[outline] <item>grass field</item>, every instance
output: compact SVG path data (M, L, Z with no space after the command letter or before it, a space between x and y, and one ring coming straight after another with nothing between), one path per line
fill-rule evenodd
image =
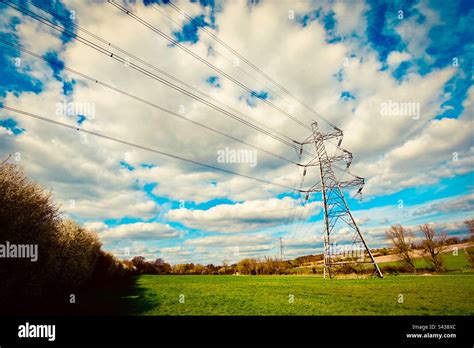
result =
M459 249L457 255L455 255L451 252L446 252L442 254L442 258L447 271L451 271L456 272L456 271L467 272L471 271L469 262L464 249ZM430 268L429 263L423 258L416 258L415 261L415 267L418 269L424 268L425 269ZM389 265L399 265L402 263L399 261L394 261L392 262L388 262L380 263L379 266L381 267ZM471 250L474 248L469 248L467 249Z
M464 249L459 249L457 255L453 255L452 251L448 251L442 254L442 258L444 262L444 266L449 273L468 273L473 272L468 259L466 253ZM293 268L290 272L294 274L310 274L312 267L316 269L318 274L323 272L323 268L322 264L315 266L304 266ZM425 270L431 268L431 266L425 258L414 258L415 267L420 270ZM402 265L402 261L391 261L387 262L378 262L379 267L383 268L387 266L398 266ZM367 264L365 268L371 269L374 267L371 265ZM474 249L472 247L467 249L469 250Z
M93 292L81 302L90 310L95 312L109 309L108 313L143 315L474 315L474 275L409 275L389 276L384 279L337 279L329 281L317 276L207 276L203 275L189 276L168 276L146 275L135 277L132 284L122 288L104 289L102 293ZM399 304L401 294L404 302Z

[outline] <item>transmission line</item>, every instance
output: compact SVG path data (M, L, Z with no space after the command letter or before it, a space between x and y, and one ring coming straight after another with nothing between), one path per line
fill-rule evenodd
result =
M109 56L122 63L127 63L136 70L145 74L145 75L155 79L159 77L117 55L97 45L86 39L75 34L71 34L67 29L58 25L52 23L43 17L24 8L23 10L11 4L7 3L3 0L0 0L20 12L29 16L54 29L59 31L58 26L63 32L63 33L96 50ZM180 115L128 93L106 84L91 77L67 67L63 68L87 79L95 82L140 101L157 108L181 119L183 119L236 141L252 147L293 164L305 167L303 165L246 142L200 123ZM40 59L47 61L49 64L58 66L58 64L23 48L19 45L15 45L0 39L9 45L15 47ZM250 122L231 116L231 117L255 129L257 129ZM94 34L89 32L85 29L81 28L86 32L111 46L112 44ZM170 87L175 89L180 87L170 83ZM162 81L160 81L169 86L166 80ZM303 150L302 152L312 155L313 154ZM288 137L286 137L295 143L299 143ZM204 99L205 104L211 107L216 106L207 104ZM185 94L188 91L182 90L181 92ZM41 9L44 11L40 6L35 6ZM224 109L222 111L228 115ZM294 148L294 144L289 145ZM288 145L288 142L283 142ZM121 50L117 45L116 47ZM137 56L136 58L140 60Z
M282 99L286 102L289 103L287 99L282 95L266 84L259 80L253 75L244 69L243 70L239 65L234 66L251 79L261 85L272 94ZM161 6L152 5L151 7L165 17L170 21L179 26L180 24L159 8ZM230 59L213 47L211 47L211 43L206 43L212 51L214 53L218 55L222 58L230 63L233 63ZM304 113L300 114L304 116L310 121L312 122L315 120ZM195 21L195 19L188 16L191 21ZM198 29L203 29L204 27L197 26Z
M169 87L178 91L210 107L215 110L220 112L238 121L291 147L296 149L295 144L284 140L272 134L266 130L256 126L249 121L242 119L235 115L209 102L162 78L131 62L125 58L119 56L97 45L86 39L74 34L72 34L62 27L54 24L44 18L25 9L23 11L10 4L6 4L29 16L58 31L63 30L63 33L103 54L112 58L119 62L124 64L143 74L164 84ZM296 162L286 159L291 163L296 164ZM258 148L258 149L269 153L271 152ZM254 146L247 143L245 144L257 148ZM48 61L52 64L55 62ZM26 14L24 11L30 12ZM278 154L277 156L281 158Z
M54 120L50 118L43 117L43 116L7 106L0 103L0 108L14 112L32 118L45 122L80 132L104 139L119 143L139 149L155 153L164 156L199 166L233 175L253 180L293 191L298 191L298 189L284 185L251 176L245 174L239 173L215 166L169 153L142 145L134 143L118 138L110 136L106 134L88 130L77 126Z
M124 91L118 88L103 82L66 66L53 61L28 50L21 46L2 39L0 37L0 42L16 48L25 53L29 54L54 66L62 68L85 79L101 85L112 90L160 110L180 119L184 120L208 130L226 137L233 140L254 148L261 151L295 165L299 165L297 162L264 149L233 136L189 118L155 104L130 93Z
M108 0L108 4L109 3L114 6L118 9L145 26L165 39L174 45L178 47L190 55L209 67L249 93L252 94L253 91L247 86L228 74L205 59L195 53L162 31L152 25L129 10L122 6L118 4L113 0ZM256 97L261 100L268 105L291 119L298 124L306 129L311 130L309 126L290 114L267 99L262 98L257 95Z
M239 111L228 105L218 100L210 95L205 93L183 81L149 63L129 52L93 33L77 24L71 24L80 31L82 31L109 46L127 55L126 59L127 58L132 58L160 73L166 76L174 81L179 83L194 91L194 92L206 97L226 107L236 113L240 115L244 118L249 118ZM287 136L257 121L252 119L251 123L252 122L266 128L272 132L279 135L279 136L288 140L289 144L285 143L286 145L290 145L294 148L294 140ZM34 6L46 13L51 14L39 5L34 3L30 3ZM77 36L84 40L87 40L85 38L81 37L76 34L73 38ZM66 30L64 27L59 26L63 31ZM52 23L43 17L42 18L50 23ZM35 14L37 17L42 17L36 14ZM51 7L48 8L51 10ZM58 17L62 17L58 15Z
M303 101L292 93L277 81L271 77L261 69L255 65L238 52L225 42L216 35L206 28L197 26L199 30L200 29L214 39L231 52L238 57L248 65L257 72L266 78L288 95L297 101L309 111L327 123L332 127L338 129L335 125L320 114L309 106ZM176 5L170 2L169 6L179 13L186 17L189 20L193 22L196 20L190 16L182 10Z
M0 1L26 15L48 26L57 31L61 31L64 34L76 40L105 55L115 59L115 60L128 66L139 72L164 84L169 87L174 89L236 120L284 144L297 150L296 146L299 142L272 129L272 131L289 140L287 141L273 134L269 131L256 126L250 121L242 119L235 115L207 101L164 79L129 61L129 57L123 58L100 46L74 33L69 32L66 28L51 22L47 19L20 6L20 8L3 0ZM199 91L193 87L148 63L100 37L73 23L72 25L96 38L109 46L113 47L122 52L166 75L178 82L183 84L201 94L207 96L212 99L247 118L247 117L238 111ZM314 157L314 154L303 149L301 153ZM288 162L301 166L303 165L290 160L284 159ZM270 152L245 143L246 144L270 154ZM47 13L47 11L35 4L32 4L36 7ZM267 128L269 127L254 120L252 121ZM277 155L275 156L281 158L281 156Z

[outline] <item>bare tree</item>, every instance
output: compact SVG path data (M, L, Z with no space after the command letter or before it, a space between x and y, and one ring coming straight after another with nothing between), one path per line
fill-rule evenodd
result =
M472 237L474 237L474 219L469 219L463 222L466 224L466 225L468 229L471 236Z
M387 238L391 241L397 253L400 257L402 261L408 268L411 272L416 272L414 262L410 254L411 249L412 251L411 240L414 235L410 232L405 229L399 224L396 225L392 225L386 233Z
M421 243L424 253L428 260L432 265L435 271L440 272L446 271L441 257L441 253L446 249L446 243L447 235L444 233L437 235L436 231L429 224L424 224L420 225L420 229L423 234L425 238Z
M468 228L469 232L471 236L471 240L474 240L474 218L473 220L472 218L465 221L464 222ZM472 268L474 268L474 251L471 249L464 249Z

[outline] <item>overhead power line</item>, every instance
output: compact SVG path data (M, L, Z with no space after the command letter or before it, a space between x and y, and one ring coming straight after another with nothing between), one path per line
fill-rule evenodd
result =
M64 34L117 61L130 67L146 76L158 81L212 108L217 111L234 119L292 148L298 152L298 147L301 143L272 129L269 131L255 125L256 123L266 128L270 128L266 125L263 125L257 121L253 120L251 121L243 119L209 102L162 78L129 61L130 56L137 60L159 72L188 87L200 94L207 96L206 94L199 91L193 87L165 72L139 58L102 38L75 24L72 24L73 27L85 32L111 47L112 47L128 55L126 58L122 57L96 44L77 34L70 32L64 27L54 23L43 17L21 6L19 7L4 0L0 1L22 13ZM255 146L245 142L243 143L291 163L301 166L303 165ZM240 114L245 118L247 117L238 111L228 106L224 103L221 103L233 111ZM301 153L311 156L315 154L303 149ZM32 5L49 14L45 9L38 5L32 3ZM271 132L278 133L282 138L271 133ZM213 100L220 102L209 96ZM220 134L227 136L221 132ZM232 136L231 139L236 140Z
M252 94L253 91L250 88L208 61L195 53L182 44L140 17L135 14L131 11L120 5L112 0L108 0L108 4L109 3L135 20L148 28L187 53L223 76L229 80L249 93ZM263 102L287 117L291 119L298 124L308 130L312 130L309 126L287 112L267 99L263 98L259 96L255 96L259 99L263 101Z
M266 150L212 128L193 120L187 118L181 115L152 103L137 96L121 90L80 72L48 59L26 49L20 45L14 44L5 40L0 39L0 41L5 43L37 58L45 61L54 66L60 67L77 75L120 93L179 118L200 126L206 129L236 141L255 148L261 151L296 165L301 166L305 166L296 162ZM9 6L31 17L56 30L61 30L61 32L77 40L102 53L106 52L107 56L114 58L120 62L129 64L137 70L141 72L150 73L142 68L137 66L123 58L95 44L88 40L70 32L65 28L48 21L47 19L24 8L21 9L3 0L0 0ZM113 45L95 34L89 32L90 35L94 36L110 46ZM313 156L313 154L303 150L303 152ZM80 28L86 32L88 32L86 29ZM288 138L294 142L299 143L290 138ZM294 144L291 145L294 149ZM84 40L84 42L79 40ZM140 60L137 56L136 58Z
M273 88L258 79L257 79L256 75L249 72L241 67L240 64L234 64L234 67L244 74L249 78L261 85L270 92L270 95L279 97L290 105L291 104L286 97L278 92ZM232 60L218 50L210 43L204 43L208 46L212 53L217 55L231 64L235 63ZM168 14L160 8L162 6L151 5L151 7L177 26L182 25L175 20ZM301 113L301 115L307 118L310 122L314 122L314 119L305 113ZM198 26L196 27L200 30L204 29L204 27ZM195 18L189 17L189 20L195 21ZM214 38L210 37L211 41ZM294 109L296 110L296 106Z
M132 94L87 75L64 65L59 65L58 63L30 51L19 45L14 44L6 40L0 38L0 42L15 48L23 52L33 56L57 67L60 67L83 78L103 86L107 88L136 100L173 116L191 123L198 126L236 141L249 146L273 156L281 159L293 164L300 165L294 161L259 147L231 135L229 135L221 131L203 124L194 120L188 118L178 113L172 111Z
M133 68L133 69L170 87L196 100L200 101L204 104L258 131L271 137L276 140L281 142L297 151L297 145L299 142L286 136L291 142L279 138L265 130L252 124L252 122L244 120L216 106L209 102L202 99L164 79L131 62L126 58L121 57L102 47L97 45L90 41L76 34L71 33L65 28L59 25L55 24L40 16L24 8L19 8L12 4L5 2L5 0L0 0L2 2L24 14L68 36L121 63ZM243 141L234 137L190 119L184 117L164 108L158 106L160 110L164 111L205 128L254 148L298 166L304 166L289 159L273 153L269 151ZM35 56L36 57L46 61L50 64L63 68L63 65L47 59L23 48L19 45L16 45L17 48ZM88 76L69 68L64 68L83 77ZM93 78L88 78L109 88L111 87ZM313 153L304 150L301 152L310 156L314 156ZM15 46L7 41L1 40L11 46ZM131 95L126 92L123 93L130 97ZM156 104L148 103L149 105L156 106ZM114 90L119 91L116 87Z
M116 50L125 54L127 58L131 58L169 78L174 81L185 86L193 91L222 105L223 105L233 112L240 115L244 118L250 118L241 112L230 106L205 93L185 82L179 79L165 71L148 62L147 62L128 51L123 49L79 25L73 22L72 26L78 30L83 32L99 41ZM288 142L285 144L294 146L294 140L291 138L271 128L256 120L253 119L249 122L257 124L276 134L280 137L285 138ZM50 15L53 14L47 11L53 12L53 10L50 6L47 10L40 5L36 3L31 2L32 5L44 12ZM64 18L54 12L54 17ZM66 30L63 26L62 31ZM77 37L76 33L73 38ZM35 14L35 15L40 17L39 15ZM43 16L44 21L46 20Z
M303 107L319 118L327 123L334 128L338 129L335 125L320 114L308 105L302 100L296 96L281 84L270 76L257 66L250 61L220 38L205 27L198 26L198 28L214 39L231 52L241 60L243 61L254 70L278 87L285 93L295 100L299 102ZM184 16L189 20L193 22L196 20L190 16L176 5L171 2L170 1L169 6L179 13Z
M296 150L295 141L290 138L293 142L282 139L272 134L268 131L255 125L251 122L243 119L233 114L186 90L131 62L127 58L129 57L122 57L76 34L71 33L64 27L57 25L38 15L24 8L19 8L7 2L6 4L22 13L31 17L50 27L55 30L59 31L68 36L121 63L126 65L143 74L159 82L192 98L233 119L275 139ZM58 64L48 59L49 64ZM296 164L296 162L287 159L285 159L291 163ZM269 151L257 148L270 154L272 153ZM256 148L257 147L245 142L245 144ZM232 136L233 141L237 139ZM0 2L4 2L4 0L0 0ZM281 158L281 156L277 155L276 156ZM165 111L164 107L162 110ZM189 120L189 119L182 117L183 118Z
M110 136L106 134L84 129L84 128L62 122L33 113L3 105L0 104L0 108L7 110L32 118L79 132L87 134L104 139L143 150L178 160L203 167L214 170L233 175L249 179L293 191L298 191L298 189L284 185L251 176L245 174L239 173L215 166L169 153L142 145L118 138Z

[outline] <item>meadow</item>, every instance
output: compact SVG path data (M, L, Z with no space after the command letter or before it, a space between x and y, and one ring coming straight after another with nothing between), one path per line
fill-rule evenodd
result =
M90 288L80 295L80 299L74 309L74 313L95 314L148 315L172 316L215 315L261 316L266 315L329 315L338 316L373 315L474 315L474 274L463 249L458 254L444 253L443 258L448 272L440 274L423 273L428 264L422 258L415 261L419 274L385 275L384 279L373 277L340 276L336 279L325 279L320 275L142 275L127 278L124 282ZM381 263L381 266L399 264L399 261Z
M127 286L104 289L100 292L96 289L82 300L83 311L95 313L104 311L109 314L154 315L239 315L248 316L271 315L340 315L344 316L363 315L474 315L474 274L469 274L437 275L408 275L388 276L383 279L374 278L362 279L338 279L326 280L319 276L258 276L192 275L186 276L164 275L143 275L134 277Z

